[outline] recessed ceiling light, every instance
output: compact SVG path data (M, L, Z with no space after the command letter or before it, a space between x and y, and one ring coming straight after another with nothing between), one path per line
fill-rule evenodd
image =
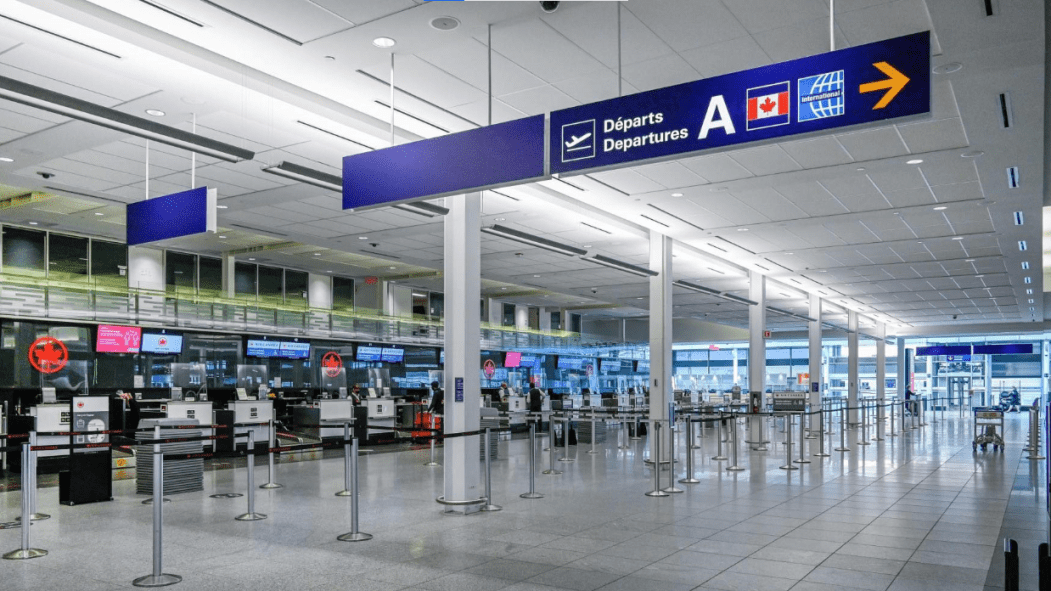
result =
M1030 298L1029 300L1028 298L1028 303L1031 304L1035 303L1034 302L1034 299Z
M965 262L971 263L969 262L975 262L976 259L970 258L972 259L965 259Z
M509 288L505 287L501 287L501 290L506 290Z
M588 249L594 247L591 245L582 245L582 248Z
M542 276L538 274L534 274L533 277L535 278L539 278Z
M359 236L358 239L361 240L368 240L368 237L366 236Z
M505 218L495 218L494 221L505 221Z
M1033 294L1033 290L1031 289L1027 289L1026 291L1027 295L1031 295Z
M981 275L976 275L975 278L984 278L984 274L979 274Z
M971 151L965 152L961 154L961 157L966 158L976 158L984 155L984 151L980 150L973 150Z
M30 225L35 226L39 224L39 223L34 221L30 221L29 224Z
M0 157L0 162L10 163L15 161L11 158L7 157Z
M253 258L250 258L247 260L251 261L255 261L257 259Z
M320 252L316 252L315 251L314 256L321 256L321 253Z
M1022 240L1018 242L1018 246L1020 251L1026 251L1027 249L1027 242L1024 240Z
M1023 270L1028 270L1030 267L1030 265L1028 261L1024 261L1020 263Z
M858 167L857 166L856 171L861 172L863 172L867 169L864 167Z
M1024 283L1029 284L1033 283L1032 282L1032 278L1028 276L1024 278Z
M378 37L373 40L373 45L379 48L384 48L384 49L393 47L396 45L396 41L392 38L388 37Z
M909 160L905 163L912 165L914 165L923 163L923 159L911 159L913 160Z
M737 231L742 232L746 232L750 230L747 228L737 228Z
M391 266L390 265L389 270L396 270L397 267L393 266Z
M228 237L224 235L220 235L219 238L221 239L225 239Z
M101 212L95 212L94 215L98 216L102 216L105 214Z
M671 197L683 197L683 193L677 192L676 193L672 193Z
M960 241L964 239L962 236L956 236L952 238L955 241Z
M165 112L157 109L148 109L144 111L149 115L155 117L161 117L165 116Z
M329 274L333 273L331 270L327 270L326 273L330 273Z
M935 212L936 211L943 211L947 209L947 206L938 206L933 208Z
M228 206L226 205L216 205L217 209L228 209Z

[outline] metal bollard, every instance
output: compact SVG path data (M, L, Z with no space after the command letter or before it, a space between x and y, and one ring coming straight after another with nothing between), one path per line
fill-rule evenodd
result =
M587 453L592 455L600 453L595 450L596 444L596 411L592 408L591 419L591 449Z
M27 482L29 486L30 512L30 521L39 521L49 519L50 515L38 512L38 491L37 487L38 479L38 464L37 466L38 452L32 449L37 446L37 435L36 431L29 432L30 454L29 464L30 468L28 481L23 481L22 487L25 487ZM73 453L71 449L70 453Z
M160 587L172 585L181 581L183 577L176 575L163 573L163 479L164 459L160 443L155 443L153 453L153 569L151 574L133 580L132 584L137 587ZM155 440L160 441L160 426L155 426L154 434ZM249 489L253 488L250 484Z
M358 459L358 440L354 437L351 444L351 471L353 478L351 501L351 532L336 537L340 541L351 542L366 541L373 538L372 534L364 533L359 531L359 510L358 506L359 494Z
M666 488L662 489L664 492L673 494L684 493L685 491L676 487L674 476L674 467L676 460L676 439L674 425L669 418L669 437L670 443L669 454L669 484ZM659 464L659 456L655 459Z
M436 436L432 433L430 440L430 460L422 465L432 467L440 466L440 463L436 462L435 455L435 440Z
M700 483L699 479L695 478L694 471L694 451L695 447L692 445L693 439L693 421L688 418L686 423L687 431L687 443L688 441L686 456L686 476L678 481L681 483L690 484Z
M797 466L793 465L792 456L792 428L794 415L788 414L784 416L786 439L786 464L778 468L784 470L798 470Z
M737 422L736 417L732 417L732 443L731 454L732 458L731 465L726 468L727 471L735 472L744 470L745 468L738 465L738 452L739 444L738 439Z
M248 432L247 455L247 512L236 517L235 520L242 521L254 521L267 519L267 515L255 512L255 489L254 466L255 462L254 447L254 429L250 428Z
M1005 564L1004 587L1005 591L1019 591L1020 578L1019 577L1019 558L1018 545L1015 540L1004 538L1004 544Z
M560 462L569 463L574 462L575 459L569 457L569 446L570 424L570 418L569 413L565 413L563 420L563 440L564 446L563 457L559 459Z
M636 413L634 419L635 417L635 425L634 434L629 438L632 440L640 440L642 439L639 433L640 422L639 421L639 414Z
M555 469L555 457L554 459L555 443L554 428L555 418L553 415L549 416L549 427L548 446L547 450L549 451L549 469L542 472L544 474L548 474L553 475L562 474L563 472Z
M645 496L654 497L664 497L671 496L660 488L660 439L659 435L660 429L660 425L659 421L654 421L654 433L650 440L653 446L653 456L656 460L653 462L654 476L654 490L645 493Z
M19 549L4 554L3 558L9 560L17 560L30 559L44 556L48 554L47 550L32 548L30 539L31 517L31 502L30 491L32 487L27 486L30 476L30 466L31 444L27 442L23 444L21 456L21 475L23 483L21 489L21 535L21 545Z
M628 443L629 437L627 426L627 421L621 418L620 424L621 440L622 444L618 446L618 449L625 450L632 449Z
M805 455L805 438L804 431L805 423L803 414L800 414L799 445L799 458L793 463L801 464L812 463Z
M1034 405L1030 407L1030 453L1026 458L1032 460L1042 460L1047 458L1041 454L1040 429L1041 424L1040 417L1040 410L1038 406Z
M860 408L861 412L861 431L859 439L857 442L858 445L869 445L872 443L868 439L868 404L863 403Z
M491 461L491 428L487 427L484 434L485 440L484 444L485 456L485 492L486 504L480 507L480 511L491 512L501 511L502 507L492 503L492 485L491 478L492 474Z
M1049 553L1049 544L1045 542L1040 544L1038 548L1038 564L1039 582L1038 589L1044 590L1051 588L1051 553Z
M530 471L529 486L529 491L520 495L521 498L534 499L543 498L544 495L536 492L535 487L535 481L536 431L536 421L530 422L530 437L529 460Z
M872 438L873 441L884 441L883 433L885 429L885 405L881 404L881 400L877 399L873 404L875 411L875 417L874 422L875 434Z
M921 400L920 413L920 426L928 426L928 423L926 421L927 403L927 397L923 397ZM962 399L960 404L961 414L961 418L963 415L963 410Z
M344 489L336 493L335 496L353 496L351 477L351 461L352 443L350 433L350 422L344 422Z
M276 433L273 419L269 420L270 437L269 442L268 465L268 482L260 486L261 489L274 489L281 488L284 486L274 482L275 462L275 455L273 449L276 445Z
M840 408L840 424L839 428L840 432L840 443L839 447L835 448L834 451L845 452L850 450L850 448L846 446L845 439L847 429L846 418L846 405L842 405Z
M889 405L890 407L890 424L891 428L890 432L886 437L896 437L896 412L897 402L893 402Z
M717 455L711 458L713 461L724 461L728 459L723 452L723 436L722 438L723 423L726 418L721 415L716 423L717 427L716 433L717 449Z

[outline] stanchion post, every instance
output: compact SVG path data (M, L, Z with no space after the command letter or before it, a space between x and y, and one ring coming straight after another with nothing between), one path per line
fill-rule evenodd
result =
M868 405L863 401L860 408L861 414L861 431L859 434L859 439L856 443L859 445L868 445L872 444L868 440Z
M654 458L653 464L654 476L654 488L652 491L645 493L645 496L654 497L666 497L671 495L661 489L660 484L660 432L660 421L653 421L654 431L649 440L652 444L652 454Z
M536 420L530 422L530 433L529 464L530 473L529 482L529 491L520 495L521 498L530 499L536 499L543 498L544 495L536 492L535 487L536 434Z
M618 449L625 450L631 449L630 445L628 444L629 438L628 428L627 427L628 423L626 419L622 418L620 422L621 441L622 443L618 447Z
M30 469L28 481L23 481L22 486L24 487L28 486L30 494L30 521L39 521L49 519L50 515L38 512L38 491L37 487L38 479L38 467L37 462L38 456L38 452L34 450L38 443L36 430L29 433L30 453ZM72 458L73 450L69 450Z
M556 470L555 467L555 460L554 456L556 447L555 442L554 424L555 420L553 412L549 417L549 434L548 441L549 461L549 469L542 472L543 474L554 475L562 474L562 471Z
M372 534L364 533L359 531L359 506L358 508L359 494L358 455L358 442L357 438L353 438L351 444L351 466L350 471L353 477L351 501L351 532L338 536L336 540L348 542L354 542L371 540L373 538Z
M1019 566L1018 545L1015 540L1004 538L1004 544L1005 564L1004 587L1005 591L1019 591L1020 578L1019 577Z
M343 497L349 496L353 496L351 477L352 447L350 432L350 421L344 423L344 489L334 494Z
M805 455L805 449L804 418L806 415L801 413L800 416L799 443L799 458L793 463L801 464L812 463Z
M160 425L154 428L154 437L155 441L153 453L153 569L151 574L133 580L132 584L137 587L160 587L172 585L181 581L183 577L176 575L163 573L163 483L164 461L161 444Z
M255 489L254 466L255 462L254 445L254 428L249 428L247 432L248 436L247 451L246 457L247 463L247 512L236 517L235 520L242 521L254 521L267 519L267 515L255 512Z
M693 425L693 420L687 415L686 428L686 438L687 442L686 457L686 472L685 477L679 480L680 483L689 484L693 484L701 482L694 476L694 456L693 435L694 430Z
M432 433L430 439L430 460L422 465L432 467L441 466L437 461L436 463L435 454L435 443L436 435Z
M595 448L596 446L596 411L592 408L591 415L591 449L586 453L593 455L598 453Z
M575 459L569 457L569 445L570 423L570 415L568 412L564 412L563 423L563 440L564 446L563 457L558 460L561 462L568 463L576 461Z
M723 439L722 434L725 417L720 413L719 419L716 423L717 427L716 433L717 449L717 455L711 458L713 461L725 461L728 459L723 452Z
M48 554L46 550L32 548L30 539L31 517L31 507L30 488L27 484L30 476L30 464L31 444L27 442L23 444L21 456L21 474L22 478L21 497L21 544L19 549L4 554L3 558L9 560L19 560L30 559L44 556Z
M493 504L492 492L491 439L491 427L486 427L484 432L485 442L484 440L485 460L485 493L486 503L480 507L480 511L489 512L493 512L500 511L503 507Z
M268 455L268 482L258 487L262 489L273 489L282 488L283 485L275 483L275 455L273 450L276 446L276 433L274 421L271 417L269 421L269 429L270 431Z
M738 461L738 450L739 446L737 420L736 415L732 415L732 441L731 454L732 458L731 465L726 468L727 471L735 472L744 470L744 467L739 466Z
M847 429L846 420L846 405L841 405L840 410L840 424L839 428L840 432L840 443L839 447L835 448L834 451L845 452L851 450L846 446L846 442L845 438Z
M673 422L674 418L669 418L669 465L669 485L663 489L664 492L673 494L684 493L685 491L675 486L675 480L674 476L675 472L676 452L676 446L675 425ZM654 465L659 467L660 459L659 454ZM669 414L669 417L673 417L675 414ZM674 406L670 402L669 406Z
M793 465L792 456L792 426L794 415L792 414L786 414L784 417L786 437L786 464L778 468L784 470L798 470L797 466Z
M633 435L629 438L632 440L641 440L641 436L639 433L639 429L640 425L639 416L638 412L636 412L634 417L635 421L635 426Z

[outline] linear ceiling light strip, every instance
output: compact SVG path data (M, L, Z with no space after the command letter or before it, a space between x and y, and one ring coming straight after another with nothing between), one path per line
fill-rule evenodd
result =
M584 259L611 268L627 272L640 277L651 277L658 276L659 272L601 255L594 255L593 257Z
M86 101L9 78L0 76L0 98L129 134L230 162L237 162L254 159L254 152L169 126L164 125Z
M332 191L341 193L343 189L342 178L338 176L329 174L306 167L289 162L283 161L276 165L263 168L262 171L272 174L305 183Z
M482 232L533 246L568 256L583 256L587 254L586 250L554 241L499 225L482 227Z

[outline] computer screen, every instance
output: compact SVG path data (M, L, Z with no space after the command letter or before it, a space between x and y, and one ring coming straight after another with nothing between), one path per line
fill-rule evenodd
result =
M398 348L382 348L380 361L391 363L402 363L404 359L404 349Z
M380 361L382 356L383 348L379 347L364 346L358 345L356 353L356 360L360 362L371 362Z
M181 354L183 345L183 336L179 335L142 333L141 352L145 353L164 354Z
M141 344L141 328L137 327L125 326L99 325L97 332L97 341L96 352L101 353L139 353Z

